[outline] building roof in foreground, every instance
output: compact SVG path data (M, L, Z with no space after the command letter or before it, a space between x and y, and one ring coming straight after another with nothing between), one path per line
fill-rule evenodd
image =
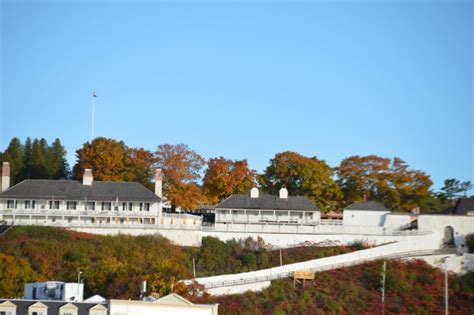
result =
M471 198L459 198L456 202L454 206L448 208L441 212L444 214L465 215L467 215L469 211L470 212L474 212L474 197L469 197Z
M232 195L216 206L216 209L220 208L233 209L251 209L274 210L294 210L315 211L319 211L319 209L309 198L302 196L289 196L286 198L280 198L279 196L271 195L261 195L257 198L253 198L248 195Z
M372 211L390 211L389 209L385 207L382 203L375 201L366 201L362 202L356 202L350 205L343 210L353 210Z
M97 305L102 305L97 303L72 302L64 301L55 301L37 300L15 299L0 299L0 304L6 301L8 301L16 306L16 314L29 314L28 310L30 306L39 302L47 306L47 315L60 315L60 308L68 304L71 304L77 307L77 315L88 315L90 314L89 310Z
M83 185L81 182L73 180L51 180L29 179L23 181L0 194L0 198L35 199L77 200L88 200L111 201L136 201L159 202L160 198L140 183L134 182L109 182L95 181L90 185Z

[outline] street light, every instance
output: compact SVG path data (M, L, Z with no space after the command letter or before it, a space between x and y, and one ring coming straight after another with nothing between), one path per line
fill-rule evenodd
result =
M445 288L445 315L449 315L449 305L448 288L449 285L448 280L448 272L447 259L451 257L449 256L445 256L447 257L443 257L444 270Z

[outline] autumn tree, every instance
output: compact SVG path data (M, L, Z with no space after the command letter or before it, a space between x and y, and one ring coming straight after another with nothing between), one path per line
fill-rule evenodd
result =
M96 180L105 181L136 181L141 183L150 188L151 186L151 177L153 161L153 157L152 153L141 148L128 148L123 141L117 141L113 139L105 138L100 137L93 140L92 143L86 142L80 150L76 150L77 162L74 168L74 176L77 178L82 178L84 169L89 168L93 169L93 175Z
M231 160L221 157L217 158L208 159L207 167L203 181L203 192L207 199L207 202L213 204L217 203L231 195L241 193L251 188L255 185L255 170L249 169L247 160Z
M431 194L429 189L432 183L428 175L419 170L413 170L402 160L396 157L392 159L379 157L374 155L367 156L352 156L343 160L337 170L340 185L344 195L345 204L349 204L367 198L383 202L392 209L408 211L422 203L424 199L428 198Z
M173 208L180 207L187 209L193 209L201 202L203 198L198 182L201 177L201 171L206 161L197 153L184 144L178 144L174 145L168 144L163 144L158 146L156 153L155 151L156 167L163 169L163 190L167 200L171 202Z
M334 209L342 196L339 186L333 178L333 171L326 162L315 157L307 157L291 151L287 151L276 154L274 158L270 160L270 164L262 174L258 176L258 180L263 189L272 194L277 194L280 188L284 185L288 190L290 195L300 195L307 196L313 200L322 211Z

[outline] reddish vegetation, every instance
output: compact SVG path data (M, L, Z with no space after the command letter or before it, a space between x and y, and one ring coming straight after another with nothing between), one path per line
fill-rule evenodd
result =
M95 239L96 237L96 235L88 233L82 232L72 231L72 232L70 235L70 240L85 239Z
M315 280L303 288L299 284L295 289L291 279L274 281L271 287L262 292L218 297L201 296L197 299L194 293L189 297L197 302L214 303L219 303L219 309L221 314L325 314L329 313L344 314L376 314L381 312L381 261L364 265L318 273ZM440 314L444 312L444 275L442 271L433 268L422 261L408 262L391 261L387 263L386 284L386 314ZM474 292L472 286L468 288L462 286L460 279L452 274L449 281L450 314L471 314L474 310Z

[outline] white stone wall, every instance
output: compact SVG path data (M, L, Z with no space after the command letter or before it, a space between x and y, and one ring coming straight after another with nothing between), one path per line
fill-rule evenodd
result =
M81 232L103 235L114 235L123 234L135 236L142 235L160 235L168 239L177 245L182 246L186 246L197 247L201 246L202 234L201 230L170 229L146 228L134 229L130 228L104 227L99 228L91 227L71 227L69 229Z
M306 242L318 244L318 246L330 246L351 245L357 242L362 242L371 245L377 245L400 241L408 240L412 238L415 233L407 233L399 235L389 235L375 234L373 235L360 233L352 234L313 234L291 233L268 233L238 232L208 231L202 231L202 237L208 236L215 237L223 241L243 239L250 237L256 239L259 237L263 239L265 243L272 247L277 248L293 247Z
M398 229L399 227L404 226L410 224L412 216L412 215L408 213L406 214L396 214L388 213L385 218L384 227L389 228L394 228Z
M406 260L420 259L425 261L432 266L443 270L447 267L448 272L459 274L463 274L469 271L474 271L474 254L465 253L461 255L456 254L446 255L447 254L441 255L426 256L418 257L414 257Z
M442 245L444 236L444 229L449 226L453 228L454 232L454 239L456 247L461 247L465 246L465 237L467 234L474 233L474 216L460 215L425 215L418 215L418 229L426 229L435 232L434 236L437 240L440 246Z
M198 304L182 305L164 304L149 302L138 301L110 300L108 306L110 315L151 315L162 314L185 315L217 315L218 305L196 305Z
M343 224L347 226L384 226L385 218L389 211L378 211L356 210L343 210Z

